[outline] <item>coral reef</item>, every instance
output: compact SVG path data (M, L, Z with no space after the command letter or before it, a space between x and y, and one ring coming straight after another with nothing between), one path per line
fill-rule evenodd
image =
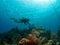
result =
M60 44L60 42L57 41L57 38L56 35L51 35L50 29L49 31L46 31L46 36L45 37L39 36L40 34L38 31L36 31L36 29L32 29L31 33L29 34L28 35L27 38L23 38L19 42L18 44L21 45L22 42L22 45L59 45ZM40 37L37 37L37 35ZM47 35L48 34L48 35ZM47 36L48 36L48 37ZM50 38L49 38L50 37Z
M31 30L26 30L28 31L24 30L21 29L17 27L15 28L14 28L9 31L5 33L3 33L1 34L0 32L0 45L60 45L60 41L59 36L60 38L59 33L60 35L59 31L60 31L59 29L57 34L51 34L51 31L49 30L45 30L44 28L42 29L41 27L37 29L36 27L36 29L34 28Z

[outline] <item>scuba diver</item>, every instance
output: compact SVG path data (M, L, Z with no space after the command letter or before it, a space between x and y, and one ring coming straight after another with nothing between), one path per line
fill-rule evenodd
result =
M30 19L28 18L22 17L24 18L19 19L13 18L9 18L12 20L17 23L25 23L23 24L28 25L28 29L31 30L32 30L32 25L29 23Z
M25 25L29 24L30 25L29 21L31 20L29 19L24 17L20 19L12 18L9 19L14 20L14 22L19 23L24 23Z

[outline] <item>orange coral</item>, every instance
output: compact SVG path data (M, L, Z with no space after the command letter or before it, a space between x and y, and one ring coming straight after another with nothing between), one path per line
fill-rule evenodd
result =
M37 45L37 38L36 38L31 34L29 34L27 39L25 38L24 38L19 41L19 45L23 44L26 45Z
M31 34L30 33L28 37L29 41L29 45L37 45L37 41L38 41L36 37L35 37Z
M24 44L28 45L26 44L30 41L28 39L24 38L22 38L19 42L18 44L20 45Z

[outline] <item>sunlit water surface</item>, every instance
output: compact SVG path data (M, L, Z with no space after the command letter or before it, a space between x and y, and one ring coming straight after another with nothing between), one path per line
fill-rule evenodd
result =
M21 23L20 24L17 24L14 22L10 20L10 18L14 17L18 19L22 18L22 17L25 17L30 19L30 22L31 24L35 24L36 27L43 26L45 29L49 30L50 28L53 33L56 33L57 32L57 29L60 24L60 19L59 18L60 15L59 15L59 12L60 12L60 1L57 1L57 0L0 0L0 32L5 32L11 29L11 28L16 27L18 25L20 28L27 28L27 26ZM59 15L59 16L58 16Z

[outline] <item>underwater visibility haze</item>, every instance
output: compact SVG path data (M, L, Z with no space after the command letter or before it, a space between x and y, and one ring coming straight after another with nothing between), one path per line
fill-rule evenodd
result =
M60 0L0 0L0 45L60 45Z
M49 30L50 28L52 32L55 33L56 33L60 24L60 0L0 0L0 32L3 33L1 32L6 32L10 30L12 28L17 26L21 28L25 28L24 29L28 28L28 26L22 23L16 23L9 18L13 18L20 19L24 17L29 19L30 20L29 23L32 24L33 24L37 27L42 26L46 29Z

